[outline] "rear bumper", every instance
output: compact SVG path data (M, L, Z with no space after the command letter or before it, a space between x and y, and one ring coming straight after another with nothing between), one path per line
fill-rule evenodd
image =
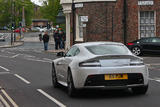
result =
M131 85L119 86L86 86L82 88L87 89L109 89L107 90L112 89L124 89L136 87L143 87L148 85L140 84L133 84L135 85Z
M80 88L107 88L111 89L118 88L127 88L139 86L146 86L148 83L148 79L149 75L147 66L144 65L140 66L134 66L116 67L104 67L102 68L98 67L82 68L76 69L75 73L74 71L72 72L75 88L79 89ZM128 80L104 80L104 75L107 74L128 74ZM94 78L89 78L89 77L93 77ZM135 75L139 75L138 77ZM134 76L131 75L133 74Z

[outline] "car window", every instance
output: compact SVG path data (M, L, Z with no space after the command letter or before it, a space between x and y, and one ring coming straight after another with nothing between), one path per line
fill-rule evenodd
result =
M66 57L70 57L75 56L78 54L79 54L80 50L79 51L78 47L74 46L66 53Z
M151 42L160 42L160 39L158 38L152 38Z
M129 50L124 46L122 45L116 45L104 44L100 44L100 45L86 46L86 47L90 53L91 51L92 54L99 55L103 55L107 54L116 55L128 55Z
M140 41L140 42L145 43L151 42L151 38L142 38Z

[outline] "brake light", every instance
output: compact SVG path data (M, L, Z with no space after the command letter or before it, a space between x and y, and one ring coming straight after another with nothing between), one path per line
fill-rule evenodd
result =
M127 45L134 45L134 43L127 43Z
M87 62L83 62L79 63L79 66L82 67L101 67L101 65L99 61L85 61Z

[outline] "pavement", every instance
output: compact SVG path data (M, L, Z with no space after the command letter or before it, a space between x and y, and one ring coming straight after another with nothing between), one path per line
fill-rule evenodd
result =
M11 48L21 46L25 43L23 42L40 42L39 39L39 37L25 37L20 41L13 42L13 44L1 45L0 48ZM46 52L52 53L65 52L65 50L63 49L56 50L52 49L53 50L47 50ZM54 45L55 43L54 44L54 39L51 35L50 38L49 44L50 44Z
M0 48L10 48L20 46L24 44L24 41L20 41L16 42L13 42L13 44L6 45L0 46Z

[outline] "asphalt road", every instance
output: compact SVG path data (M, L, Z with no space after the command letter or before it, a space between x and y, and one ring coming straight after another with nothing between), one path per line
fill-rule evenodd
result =
M0 49L0 99L1 99L0 103L0 107L14 107L18 107L16 106L23 107L66 107L64 106L71 107L159 107L160 105L160 100L159 102L160 96L160 57L158 56L143 56L145 63L148 64L150 74L149 89L146 95L134 95L129 91L123 90L125 91L119 90L82 90L76 98L71 98L67 95L65 86L57 89L52 88L51 75L51 60L55 59L56 55L53 53L44 52L42 43L38 41L36 42L30 41L32 42L26 41L24 46L13 48L4 48ZM53 49L53 45L50 45L50 49ZM31 38L32 36L25 36Z

